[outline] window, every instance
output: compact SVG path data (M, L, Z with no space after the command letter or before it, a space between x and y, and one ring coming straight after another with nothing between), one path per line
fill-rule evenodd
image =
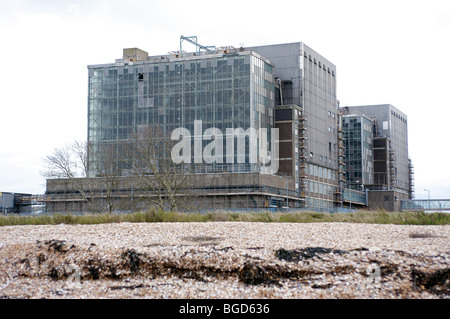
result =
M387 196L384 196L384 201L389 201L389 198L391 197Z

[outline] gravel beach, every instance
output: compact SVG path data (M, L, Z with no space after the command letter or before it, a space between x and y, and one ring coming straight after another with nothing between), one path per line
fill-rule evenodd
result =
M280 223L212 222L208 223L125 223L88 225L2 226L0 230L0 298L90 298L193 298L197 299L220 298L296 298L342 298L421 299L450 298L450 225L438 226L386 225L346 223Z

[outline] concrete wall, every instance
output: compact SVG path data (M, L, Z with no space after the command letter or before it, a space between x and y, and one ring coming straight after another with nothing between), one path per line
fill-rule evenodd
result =
M123 49L123 60L126 61L133 61L131 62L138 61L144 61L147 59L148 55L148 53L147 52L137 48L129 48L127 49Z
M369 210L376 210L383 209L387 211L393 212L397 212L401 211L401 200L405 200L408 199L408 194L402 192L387 190L369 190L368 193L368 206Z
M225 187L234 187L243 186L247 187L256 186L263 186L286 189L286 182L287 180L289 190L294 188L292 177L281 177L274 175L269 175L257 173L226 173L222 174L195 174L189 175L186 184L193 185L197 188L202 188L210 186ZM47 179L47 185L46 194L69 192L74 192L76 188L73 183L66 179ZM104 184L101 178L78 178L75 183L83 186L83 189L87 190L100 191L104 190ZM116 177L116 189L137 189L138 181L137 177Z
M289 207L299 207L301 201L294 189L294 181L292 177L278 176L255 173L233 173L231 174L200 174L188 175L185 186L187 188L176 194L181 206L187 210L218 209L253 209L265 207L270 200L274 199L278 201L280 206L284 206L287 201L287 195L289 191ZM107 189L100 178L84 178L73 182L63 179L55 179L47 180L47 212L54 212L70 211L74 212L89 211L93 209L100 211L108 211ZM126 211L131 211L143 209L148 205L148 192L145 192L140 188L136 177L121 177L116 179L112 194L112 199L115 210ZM83 191L91 201L89 205L80 193L80 188L75 187L75 183L83 186Z

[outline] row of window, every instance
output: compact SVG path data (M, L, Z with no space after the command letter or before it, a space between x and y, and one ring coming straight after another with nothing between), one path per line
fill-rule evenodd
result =
M309 164L309 175L312 176L320 178L324 178L330 180L336 180L335 171L327 168L311 164Z
M400 119L402 122L407 123L407 119L402 116L394 111L392 110L391 109L391 114L398 119Z
M332 158L330 157L319 155L319 159L320 161L325 163L326 164L333 164L333 162L336 166L336 160L332 160ZM314 153L312 152L310 152L310 158L314 158ZM331 152L331 143L329 143L329 149ZM335 151L336 149L336 144L333 145L334 149Z
M333 202L329 200L323 200L315 198L306 198L306 207L314 209L322 210L326 210L333 209Z
M335 76L335 74L334 70L332 70L324 64L323 64L315 58L312 58L312 56L307 54L306 50L304 53L304 55L305 59L309 59L310 62L315 62L313 63L319 66L319 68L323 68L324 71L328 71L327 72L332 74L332 76Z
M311 193L315 193L315 194L332 196L336 188L334 185L326 184L318 182L312 181L307 181L307 186L309 191L309 195L311 195Z

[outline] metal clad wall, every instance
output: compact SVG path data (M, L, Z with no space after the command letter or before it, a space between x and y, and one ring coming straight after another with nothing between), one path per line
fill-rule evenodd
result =
M391 141L391 146L395 153L395 165L397 169L396 186L407 191L409 188L409 165L407 127L407 116L395 107L389 104L382 104L380 105L374 105L352 106L348 107L350 114L363 114L371 118L376 118L378 131L380 135L390 137Z
M299 60L298 58L300 50L300 43L291 43L289 44L285 44L262 46L246 48L246 49L254 51L271 61L275 65L274 72L274 77L284 79L288 79L292 80L292 84L291 101L285 101L285 104L292 104L301 105L300 83L301 79Z
M246 48L254 51L270 60L275 65L274 76L283 79L283 104L295 104L303 107L306 118L306 125L308 129L307 138L307 146L309 155L307 162L314 165L319 173L323 168L327 172L331 169L336 176L337 166L337 150L332 146L337 144L337 109L336 86L336 67L326 59L302 43L300 42ZM310 185L319 186L308 190L307 197L311 196L314 200L309 201L308 207L325 208L332 206L332 188L337 185L336 180L329 180L329 184L322 184L328 180L320 174L307 177L312 181Z

